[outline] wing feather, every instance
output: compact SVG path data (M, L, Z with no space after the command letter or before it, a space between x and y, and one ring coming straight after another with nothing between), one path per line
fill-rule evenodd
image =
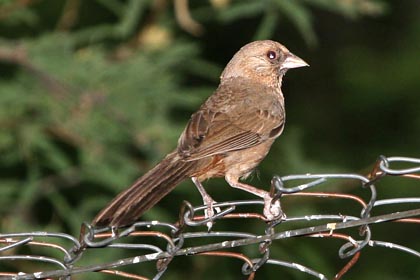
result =
M237 150L249 148L259 144L274 136L277 137L279 133L272 134L272 131L276 131L284 125L284 111L281 93L274 92L274 90L257 83L250 84L250 82L242 80L235 82L233 81L227 85L219 87L216 93L211 96L203 105L197 113L193 114L178 142L178 152L185 160L189 161ZM258 94L262 96L256 104L254 94Z

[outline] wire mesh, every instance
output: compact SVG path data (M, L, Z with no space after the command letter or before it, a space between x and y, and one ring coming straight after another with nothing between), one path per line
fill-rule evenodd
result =
M138 222L129 227L121 229L103 228L94 228L84 222L79 238L63 233L33 232L0 234L0 262L17 263L24 261L34 263L31 267L42 268L48 264L51 269L39 269L35 272L23 271L0 271L0 279L69 279L73 276L90 272L104 273L130 279L158 279L167 273L172 261L179 256L192 256L201 255L237 259L244 263L240 272L252 280L262 266L283 266L309 275L317 279L327 279L326 275L302 264L284 260L271 258L270 249L279 240L295 237L334 238L344 240L344 244L338 250L338 257L349 260L333 278L338 280L357 263L361 253L369 247L381 247L391 249L420 258L420 252L416 249L386 241L372 239L372 224L385 223L401 223L420 224L420 197L409 197L377 199L377 189L375 185L386 177L397 177L399 183L403 180L413 180L417 183L420 178L420 158L388 157L381 156L368 175L339 173L335 174L304 174L279 177L275 176L272 180L272 188L273 200L280 200L281 204L289 197L305 197L323 199L341 199L354 202L357 206L359 215L329 214L318 214L298 216L288 216L286 212L278 221L267 221L258 209L265 203L261 200L228 201L215 204L221 210L210 220L203 215L205 206L195 207L185 201L181 208L178 221L174 224L158 221L148 221ZM248 232L204 230L208 222L230 221L232 219L243 221L257 220L261 221L261 226ZM79 265L86 254L93 250L132 250L134 256L84 265ZM361 188L364 195L357 195L337 192L315 191L333 184L341 184L348 181L356 182ZM146 263L154 263L156 267L154 275L144 276L118 270L128 266L139 266ZM241 248L256 244L260 255L255 258L246 255ZM21 247L48 249L26 254L17 253ZM380 215L373 215L373 210L387 206L394 210ZM357 238L341 230L350 228L358 228L359 233ZM404 205L407 209L403 211L395 211L396 205Z

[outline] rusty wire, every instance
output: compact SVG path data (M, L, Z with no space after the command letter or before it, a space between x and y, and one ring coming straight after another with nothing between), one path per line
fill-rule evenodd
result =
M346 265L330 278L339 279L356 264L361 253L368 247L383 247L396 250L420 258L420 251L415 249L390 242L372 239L371 224L391 222L420 224L420 201L420 197L404 197L378 200L375 184L387 176L394 176L411 180L420 180L420 158L388 157L381 156L368 176L357 174L304 174L279 177L275 176L272 181L272 191L274 198L282 202L289 197L304 197L324 199L342 199L353 201L360 210L360 216L337 214L319 214L289 217L285 215L278 221L266 221L263 214L238 210L263 205L263 200L228 201L214 204L222 210L212 218L213 222L231 219L249 220L254 219L262 221L259 234L248 232L226 231L193 231L193 229L203 230L209 221L202 214L205 206L193 207L188 201L182 205L178 221L174 224L157 221L139 222L127 228L120 229L94 228L85 222L79 239L65 233L33 232L0 234L0 262L17 262L23 260L33 262L34 266L42 268L42 264L49 264L55 266L55 270L40 270L36 272L20 272L0 271L0 279L70 279L72 275L94 272L109 274L128 279L158 279L167 272L172 260L179 256L214 256L222 258L234 258L243 263L241 272L250 280L258 273L258 269L264 266L276 265L294 269L318 279L328 279L324 274L301 264L272 258L270 254L270 248L277 240L295 237L326 238L334 238L346 241L338 251L339 258L349 259ZM136 252L136 256L102 263L86 265L78 265L85 254L91 250L104 250L113 249L131 250ZM344 180L357 182L364 190L369 197L368 202L356 195L344 193L311 191L307 190L323 187L327 182ZM150 262L156 263L156 273L152 276L138 275L118 270L130 265L139 265ZM394 206L398 204L406 204L408 210L372 216L372 209L387 206ZM35 248L47 248L57 251L50 255L18 254L18 249L25 246ZM253 258L232 249L254 244L259 246L260 257ZM355 238L346 233L336 231L349 228L359 228L359 237ZM282 225L305 222L306 226L290 230L283 230ZM190 240L201 241L202 245L189 246L185 245ZM410 167L404 168L393 167L402 165ZM160 242L150 242L150 238ZM213 242L216 237L221 242ZM314 225L308 223L318 222Z

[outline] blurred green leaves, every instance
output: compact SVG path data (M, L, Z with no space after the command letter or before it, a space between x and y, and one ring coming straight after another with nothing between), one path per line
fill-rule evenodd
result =
M26 173L21 169L21 165L38 171L30 175L30 185L37 189L41 197L43 180L51 176L61 177L63 171L72 168L78 169L82 174L78 181L88 180L92 183L103 184L113 190L116 185L128 184L130 176L137 174L135 161L157 159L174 147L176 136L181 128L178 123L171 122L171 109L177 107L189 111L198 106L200 99L194 98L195 102L182 102L186 96L180 85L183 72L175 69L193 58L198 53L191 43L180 43L164 52L159 53L139 52L132 53L129 60L107 57L107 50L100 46L76 48L71 35L54 33L21 42L18 49L4 47L4 52L19 58L14 61L16 65L7 65L14 74L15 79L1 79L0 84L2 91L0 98L1 126L0 140L2 153L1 163L3 168L11 168L24 178ZM132 156L138 152L140 158ZM22 190L16 189L18 195Z

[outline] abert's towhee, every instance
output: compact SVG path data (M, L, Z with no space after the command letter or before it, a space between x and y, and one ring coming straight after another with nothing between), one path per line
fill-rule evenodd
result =
M294 55L278 42L266 40L249 43L241 48L230 61L222 73L219 87L193 115L179 139L177 149L170 153L156 166L140 178L129 188L119 194L94 219L92 225L118 227L126 226L135 222L138 217L157 203L182 181L190 177L198 189L207 208L205 212L208 218L214 215L213 206L215 202L205 191L201 182L211 177L224 177L230 186L255 194L264 200L264 214L268 220L276 219L281 213L279 201L272 202L272 198L268 192L240 182L239 179L248 176L267 154L275 139L282 133L285 122L284 98L281 90L282 78L288 69L307 66L306 62Z

